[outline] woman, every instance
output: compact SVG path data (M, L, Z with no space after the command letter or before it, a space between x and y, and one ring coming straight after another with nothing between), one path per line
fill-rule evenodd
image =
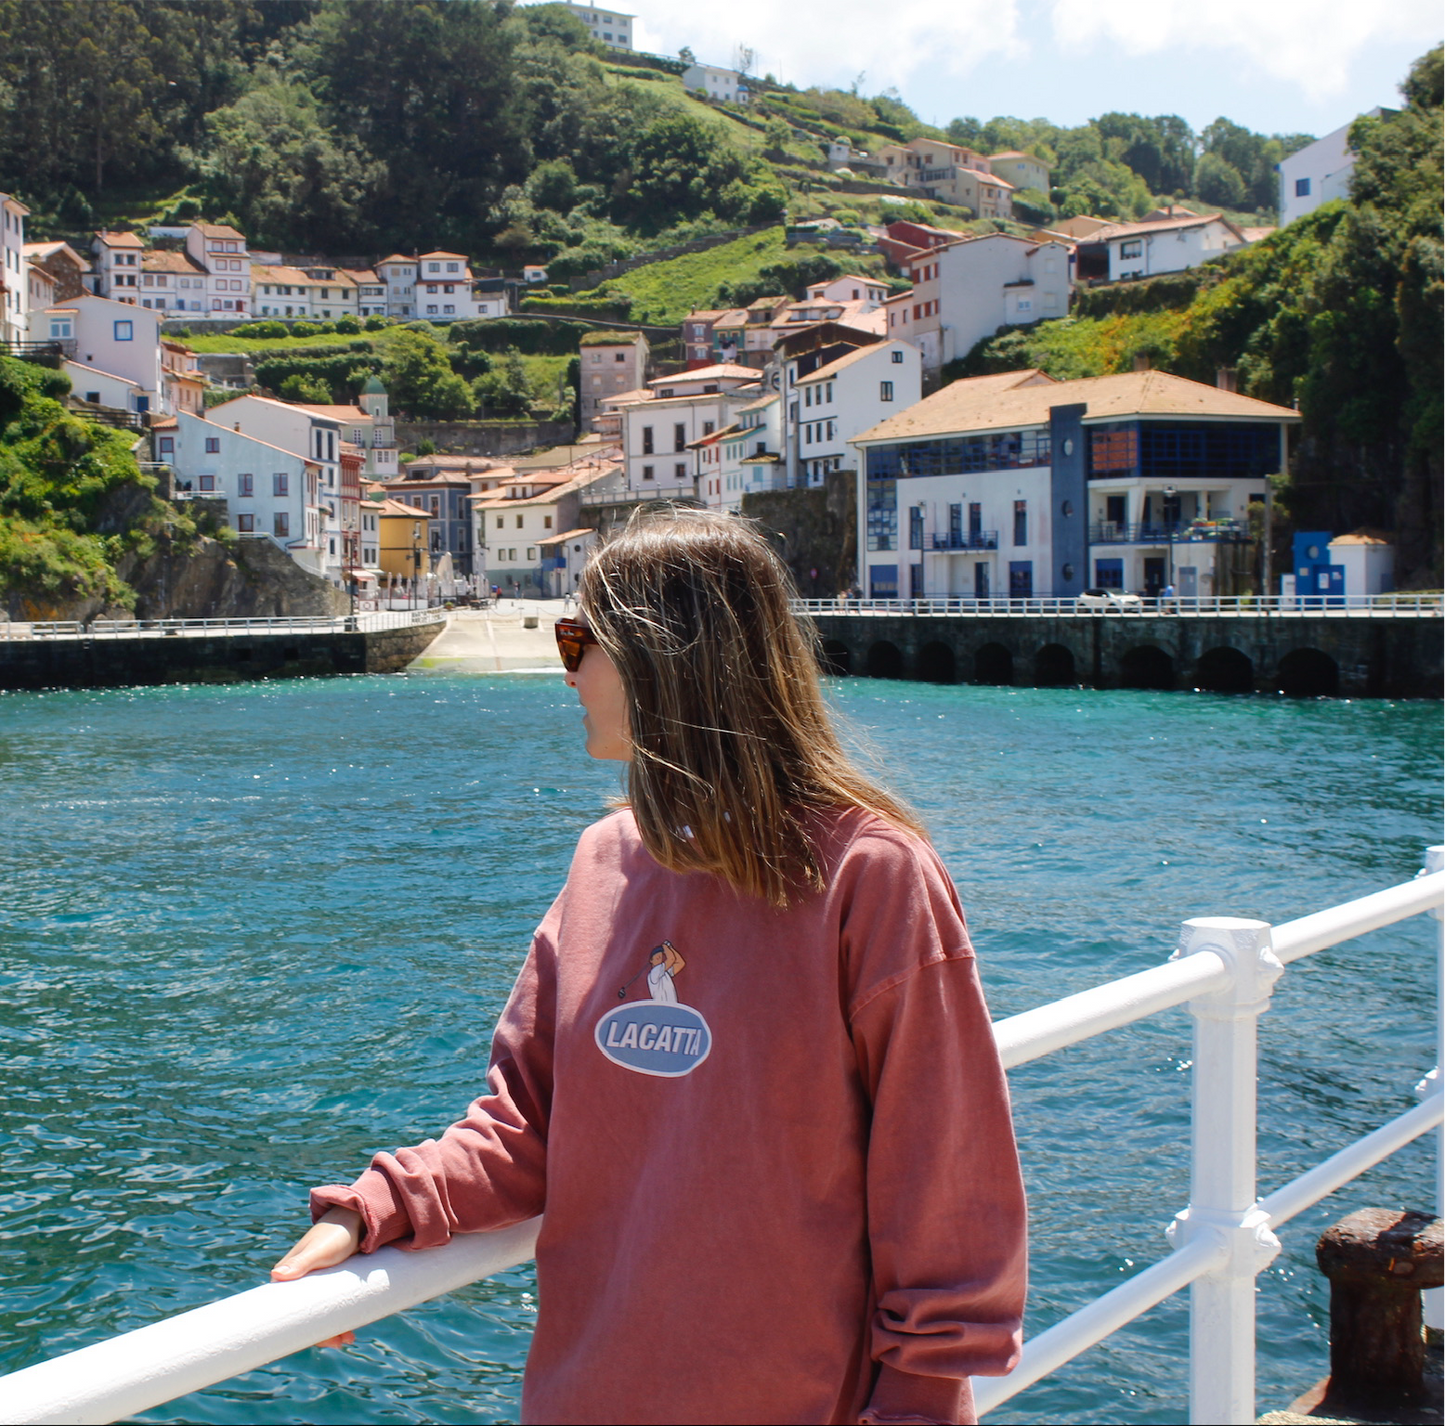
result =
M627 804L584 832L562 892L543 920L495 1035L487 1093L439 1140L380 1156L353 1185L313 1191L315 1225L272 1272L284 1281L391 1242L417 1249L547 1212L537 1251L540 1308L522 1395L524 1422L971 1422L968 1377L1008 1372L1018 1357L1025 1271L1025 1211L1004 1083L957 895L912 813L850 764L827 718L813 644L791 613L789 576L764 539L741 520L696 509L638 516L590 562L579 585L579 618L557 624L567 681L582 702L588 753L629 763Z

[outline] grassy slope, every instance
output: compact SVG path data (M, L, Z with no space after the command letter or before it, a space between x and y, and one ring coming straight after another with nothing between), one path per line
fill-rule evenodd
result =
M786 253L783 229L778 227L707 250L644 266L605 283L604 290L625 293L633 298L632 319L666 326L680 322L687 312L713 301L719 282L755 278L763 267L779 261Z

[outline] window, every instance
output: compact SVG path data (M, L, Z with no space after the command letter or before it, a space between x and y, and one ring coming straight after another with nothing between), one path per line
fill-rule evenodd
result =
M924 506L910 506L909 511L909 548L921 550L923 546L924 530Z
M204 443L204 449L207 454L212 454L219 453L220 447L220 442L218 437L206 437Z
M276 512L273 517L273 534L277 537L289 537L290 532L289 523L289 514L285 512Z
M504 517L499 515L496 518L496 528L499 530L504 527Z
M642 427L642 454L650 454L654 453L654 432L651 426Z
M679 462L675 463L674 470L675 477L680 481L686 479L687 471L685 463Z
M683 451L686 447L686 429L685 424L679 423L675 423L674 428L674 452Z
M254 514L248 513L243 513L237 515L237 530L241 533L254 533L255 529L255 518Z
M1013 542L1015 546L1022 546L1028 544L1027 527L1027 501L1017 499L1014 503L1014 519Z
M436 494L432 494L429 499L430 513L433 518L438 517L440 513L440 497Z
M811 407L813 403L813 388L809 386L805 388L804 407Z
M704 437L712 434L715 428L715 423L712 421L705 421L703 424L703 433Z
M169 456L174 454L174 438L168 436L164 437L160 437L158 443L158 454L164 456Z
M67 339L73 337L73 324L70 318L52 319L50 323L50 335L52 339Z
M289 495L289 475L285 473L273 474L273 497L285 497Z
M644 465L642 469L642 480L654 480L654 467L651 465Z
M881 402L891 402L894 398L894 384L890 381L881 381L879 396Z
M216 488L215 477L213 474L201 474L198 479L199 490L202 492L211 493L215 492Z
M1142 254L1143 244L1141 239L1123 242L1120 247L1120 259L1126 259L1140 258Z
M970 502L968 508L968 532L970 543L979 542L982 537L982 508L980 502Z
M535 547L526 547L526 560L530 562L536 559L536 555Z
M129 320L118 320L113 323L114 341L133 341L133 322Z
M614 354L614 361L617 363L624 363L626 359L626 354L620 352Z
M551 529L553 526L553 518L550 514L543 517L543 524L545 529Z
M243 497L252 497L254 493L254 473L243 473L238 475L238 496Z
M515 524L518 529L523 528L524 518L520 513L515 518Z
M1302 197L1311 195L1311 179L1307 177L1295 180L1294 188L1296 197Z

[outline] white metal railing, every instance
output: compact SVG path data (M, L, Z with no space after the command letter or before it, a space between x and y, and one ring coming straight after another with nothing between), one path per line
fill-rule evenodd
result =
M86 639L138 638L178 635L320 633L347 632L374 632L387 629L444 622L447 616L444 608L423 608L391 610L340 616L321 616L122 620L0 622L0 640L44 638Z
M1117 601L1073 597L1021 598L960 596L906 599L838 598L795 600L795 608L808 614L892 616L1034 617L1099 618L1214 617L1347 618L1441 618L1445 613L1445 596L1437 592L1376 595L1306 596L1175 596L1170 598L1129 596Z
M1167 1229L1171 1253L1026 1343L1019 1367L1008 1377L974 1380L975 1401L981 1414L996 1407L1186 1286L1191 1288L1190 1421L1220 1426L1247 1426L1255 1421L1255 1277L1280 1251L1276 1230L1303 1210L1441 1123L1444 1097L1438 1068L1417 1087L1422 1102L1261 1199L1256 1195L1257 1022L1286 963L1423 912L1439 918L1445 889L1445 847L1431 847L1426 870L1413 881L1281 925L1231 918L1195 918L1182 923L1177 951L1167 963L996 1022L995 1034L1004 1065L1013 1069L1063 1048L1174 1006L1187 1004L1193 1020L1191 1200ZM533 1255L540 1218L494 1232L461 1236L444 1248L412 1253L389 1248L291 1283L264 1285L0 1378L0 1407L9 1421L28 1423L109 1422L156 1406L527 1261ZM1438 1299L1428 1312L1438 1326Z

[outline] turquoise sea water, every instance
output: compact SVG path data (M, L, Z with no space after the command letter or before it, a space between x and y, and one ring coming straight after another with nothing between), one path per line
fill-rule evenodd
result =
M492 1023L581 830L619 783L581 753L576 704L555 675L374 677L201 688L0 695L0 770L5 892L0 910L0 1223L0 1370L29 1363L255 1284L305 1224L305 1188L359 1171L372 1152L436 1133L482 1084ZM910 685L856 680L835 685L838 707L928 819L969 912L995 1016L1007 1014L1163 960L1184 916L1223 913L1283 920L1410 877L1440 824L1440 706ZM1035 1225L1030 1330L1036 1332L1166 1251L1161 1230L1187 1197L1188 1023L1177 1011L1022 1068L1012 1078ZM1433 923L1417 920L1320 955L1288 971L1262 1028L1261 1189L1266 1191L1412 1103L1411 1086L1433 1063ZM513 1422L535 1300L529 1271L518 1271L370 1328L349 1352L311 1351L152 1412L146 1420L213 1422ZM1287 1228L1285 1253L1260 1281L1260 1410L1280 1406L1324 1373L1326 1300L1311 1251L1323 1225L1365 1204L1429 1206L1429 1149L1417 1144ZM1007 1405L991 1421L1183 1422L1187 1310L1180 1296Z

